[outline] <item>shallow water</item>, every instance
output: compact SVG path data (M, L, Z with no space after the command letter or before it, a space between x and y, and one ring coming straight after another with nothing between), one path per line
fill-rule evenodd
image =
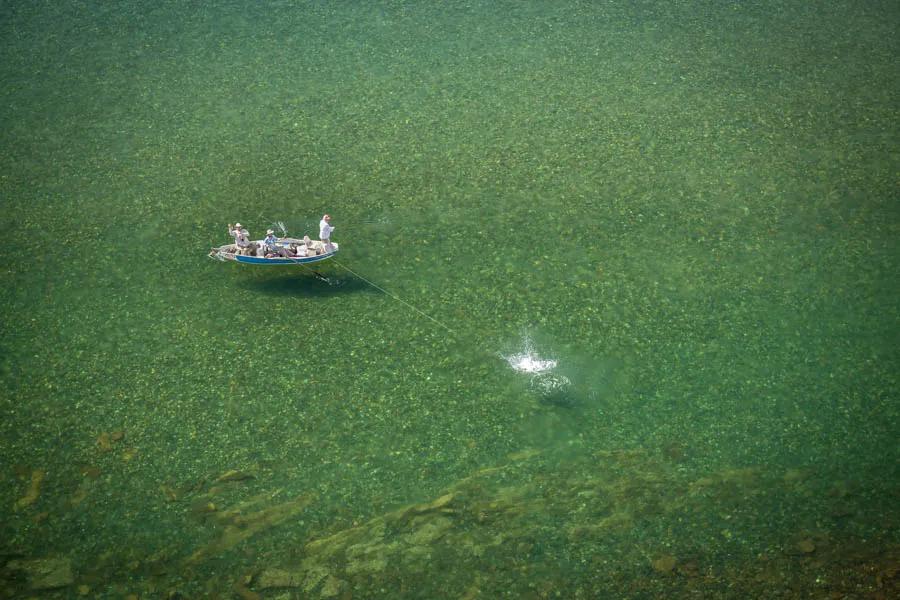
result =
M896 31L900 15L894 3L687 3L672 3L209 3L8 3L0 7L1 93L0 214L8 236L2 291L2 543L4 596L220 596L246 592L295 597L755 597L893 593L897 584L898 169ZM341 251L317 279L304 271L244 267L205 259L208 248L227 243L226 224L240 220L255 237L281 221L291 235L313 234L322 213L331 213ZM570 383L553 402L507 359L520 355ZM266 587L267 572L304 566L306 576L297 586ZM33 571L51 557L63 584L42 592Z

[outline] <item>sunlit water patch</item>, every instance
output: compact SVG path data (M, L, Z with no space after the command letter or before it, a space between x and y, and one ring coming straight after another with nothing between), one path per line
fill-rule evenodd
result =
M507 355L501 355L510 367L516 372L530 375L528 387L530 391L536 394L542 402L553 405L571 407L575 402L572 392L572 382L568 377L555 371L559 364L558 359L550 357L542 357L537 351L530 337L525 336L520 351Z

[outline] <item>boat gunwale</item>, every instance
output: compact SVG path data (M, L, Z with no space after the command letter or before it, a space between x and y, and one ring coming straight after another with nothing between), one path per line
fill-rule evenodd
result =
M255 256L240 255L233 251L234 244L228 244L213 248L210 253L210 257L225 261L231 261L243 264L278 266L285 265L299 265L315 263L330 259L339 251L338 243L332 243L332 250L323 254L317 254L312 256L294 257L285 257L279 256L270 258ZM283 238L278 240L278 245L286 248L293 244L304 244L303 240L292 238ZM263 244L262 239L254 242L260 248ZM320 241L312 242L320 247L325 245Z

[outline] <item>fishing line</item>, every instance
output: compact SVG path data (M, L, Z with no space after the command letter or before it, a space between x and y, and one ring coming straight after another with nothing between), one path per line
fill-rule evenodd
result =
M529 390L540 395L544 402L565 406L571 406L568 396L572 383L570 379L564 375L556 372L558 360L554 358L542 358L537 354L530 337L525 333L522 351L508 355L497 353L515 372L530 375ZM457 332L446 324L392 293L340 262L331 258L332 262L355 277L455 336ZM342 224L343 230L354 230L371 227L397 227L419 222L419 218L395 221L387 217L376 217ZM329 285L335 285L331 280L301 261L297 257L283 256ZM270 229L279 228L284 238L289 236L284 221L272 221L260 213L256 220L262 219L271 223Z
M332 262L391 298L411 309L420 315L425 317L451 333L456 334L455 330L440 321L417 308L396 295L389 292L336 260L332 259ZM317 277L330 284L329 279L306 266L292 257L286 257L296 264L307 269ZM282 230L283 236L287 237L287 231L283 222L272 222ZM270 220L260 213L259 217L266 221Z
M310 272L313 276L320 280L332 285L331 280L320 273L312 269L301 263L297 264Z
M331 285L330 279L309 267L305 264L301 262L295 257L285 257L298 266L302 267L308 271L314 276L319 279Z
M407 302L374 283L336 260L332 259L332 262L348 271L356 277L364 281L381 292L397 301L442 327L449 332L455 334L457 333L453 329Z

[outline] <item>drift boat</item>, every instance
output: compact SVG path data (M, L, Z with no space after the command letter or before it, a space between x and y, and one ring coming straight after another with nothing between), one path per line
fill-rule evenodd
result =
M263 250L265 246L262 240L251 242L251 249L248 254L240 254L235 244L228 244L210 250L209 257L222 261L233 261L244 264L263 265L303 265L317 263L332 258L339 250L338 244L333 242L327 245L321 241L314 241L307 238L301 239L286 237L277 239L276 245L285 252L274 256L271 252L267 255Z

